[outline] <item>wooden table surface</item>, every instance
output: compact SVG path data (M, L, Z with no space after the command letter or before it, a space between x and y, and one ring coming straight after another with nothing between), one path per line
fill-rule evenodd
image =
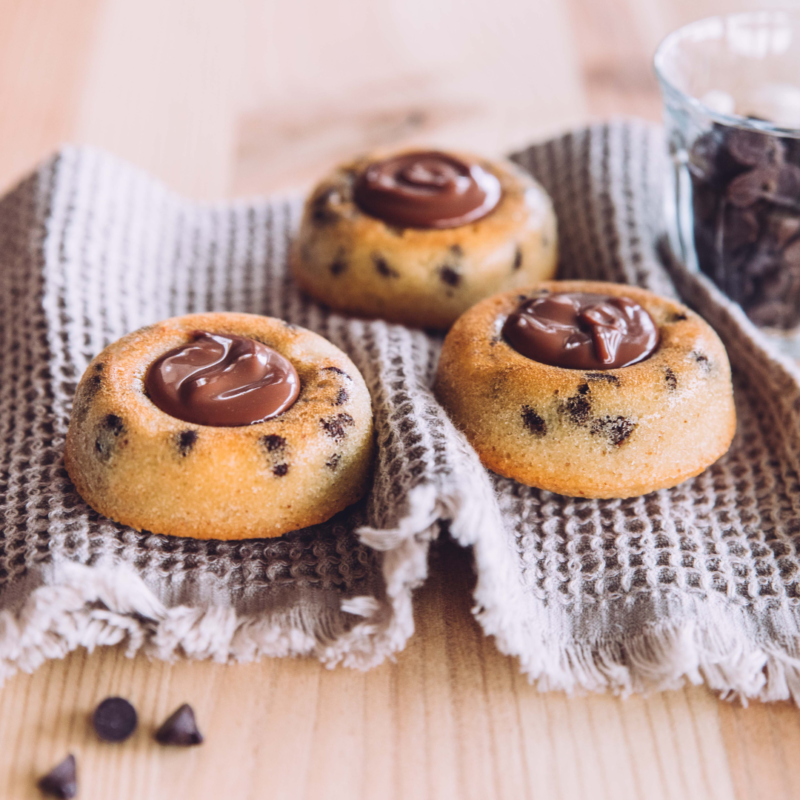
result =
M499 153L580 121L621 113L659 119L659 99L648 61L662 35L690 19L747 5L727 0L339 0L0 0L0 185L7 186L64 140L98 144L136 162L191 197L216 198L307 187L325 168L354 152L380 144L427 142ZM720 701L702 687L627 699L540 694L521 677L515 660L501 656L469 615L472 573L468 555L445 543L435 550L430 579L416 595L417 633L396 660L371 671L327 670L312 660L268 660L248 665L149 662L114 649L79 653L8 681L0 693L0 800L38 797L34 779L71 751L78 757L82 800L262 798L283 799L572 798L720 798L800 798L800 714L788 704L742 706ZM89 729L88 714L109 693L129 697L140 711L141 728L125 746L100 744ZM174 751L153 745L149 735L166 714L185 700L193 704L208 742L202 748Z

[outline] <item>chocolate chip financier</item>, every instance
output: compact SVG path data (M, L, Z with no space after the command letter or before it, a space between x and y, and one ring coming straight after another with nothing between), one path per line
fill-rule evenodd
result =
M722 343L708 324L686 307L635 287L596 282L566 281L542 283L524 293L506 292L479 303L456 322L444 343L437 374L436 395L490 470L523 483L565 495L590 498L626 498L673 486L701 472L727 451L736 427L729 361Z
M343 352L319 335L272 318L246 314L214 313L178 317L135 331L109 346L91 362L78 387L66 442L65 466L80 495L99 513L142 531L199 538L238 539L275 536L326 520L362 496L367 486L373 444L371 399L360 372Z
M474 303L497 292L523 286L554 276L557 262L556 222L550 199L539 184L513 164L441 152L404 151L385 158L361 158L338 168L318 185L307 202L292 256L294 277L306 292L334 309L359 316L376 317L416 327L447 328Z

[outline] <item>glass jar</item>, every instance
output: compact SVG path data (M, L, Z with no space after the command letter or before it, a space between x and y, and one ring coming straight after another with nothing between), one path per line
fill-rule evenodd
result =
M666 216L672 250L689 268L702 270L759 325L778 337L785 350L800 358L800 11L774 11L737 14L697 21L667 36L655 55L655 67L663 95L670 168L666 201Z

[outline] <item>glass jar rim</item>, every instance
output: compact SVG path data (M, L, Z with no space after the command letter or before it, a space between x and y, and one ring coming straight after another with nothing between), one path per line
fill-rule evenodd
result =
M791 138L800 138L800 128L778 126L771 122L734 114L728 114L715 110L698 98L680 89L668 76L664 64L667 52L677 41L693 29L708 27L714 22L724 25L736 21L743 22L765 20L771 18L777 20L796 20L800 27L800 11L793 9L772 9L711 16L694 21L671 32L660 43L653 58L653 69L664 93L673 97L712 120L726 126Z

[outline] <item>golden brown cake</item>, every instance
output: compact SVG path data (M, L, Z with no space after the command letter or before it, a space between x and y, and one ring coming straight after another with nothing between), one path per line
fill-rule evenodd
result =
M445 340L438 369L436 395L490 470L526 484L570 496L594 498L625 498L672 486L703 471L727 451L736 428L729 362L722 342L706 322L683 305L635 287L596 282L566 281L541 283L523 293L506 292L481 302L458 319Z
M317 334L272 318L246 314L216 313L178 317L141 329L110 345L91 362L78 387L66 442L65 464L80 495L99 513L142 531L200 538L238 539L275 536L326 520L362 496L367 485L373 444L371 399L360 372L342 351Z
M306 204L300 230L292 252L293 275L304 290L329 307L353 315L383 319L416 327L447 328L474 303L499 291L520 287L554 276L557 263L556 221L548 195L529 175L511 163L436 152L404 151L385 157L359 158L336 169L315 188Z

